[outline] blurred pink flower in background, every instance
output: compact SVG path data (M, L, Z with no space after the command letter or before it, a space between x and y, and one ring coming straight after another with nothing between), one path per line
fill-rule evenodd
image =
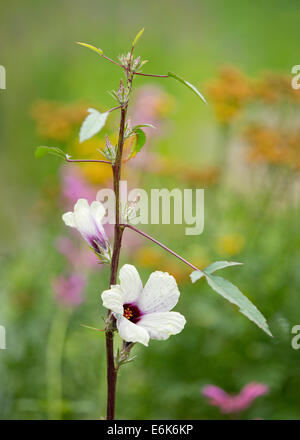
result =
M161 128L162 119L174 108L175 104L174 98L167 93L163 88L156 85L150 84L137 89L131 115L131 120L133 124L139 124L148 123L160 128ZM151 133L151 129L145 128L146 132Z
M222 389L216 386L208 385L203 388L202 393L208 399L208 403L219 408L222 413L226 413L228 414L241 412L249 408L255 399L260 396L268 393L269 389L268 386L260 383L252 382L243 387L239 394L231 395L226 392Z
M147 147L153 137L160 136L163 134L166 129L166 124L165 119L166 117L174 107L175 103L173 98L161 87L154 85L148 85L142 87L137 90L131 112L130 119L131 125L133 126L141 124L151 124L156 128L147 127L143 128L147 136L146 148L145 148L136 156L134 161L129 162L130 167L148 169L150 163L156 162L158 155L152 152L149 152Z
M84 176L78 167L65 165L61 167L60 175L61 177L61 193L65 201L70 202L70 206L72 206L76 203L78 199L83 198L87 199L90 204L94 200L95 200L97 189L92 185L87 182Z
M86 246L81 248L77 245L70 239L64 236L61 236L57 238L55 245L57 249L67 260L74 269L93 269L100 268L99 261L96 255L90 251L90 249Z
M83 290L87 280L83 277L74 273L72 273L69 277L59 276L52 280L52 287L54 291L56 299L61 305L75 307L79 305L83 302Z

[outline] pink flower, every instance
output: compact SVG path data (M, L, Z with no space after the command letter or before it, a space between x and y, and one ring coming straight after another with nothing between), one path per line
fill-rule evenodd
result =
M111 247L105 231L102 224L103 219L105 216L105 206L100 202L95 200L90 205L86 199L79 198L74 207L74 212L70 211L67 212L61 217L66 225L77 230L95 253L101 262L108 263L111 261Z
M226 392L220 388L212 385L208 385L203 388L202 393L204 396L208 398L208 404L219 407L220 411L223 413L236 413L241 412L249 408L255 399L260 396L266 394L269 390L268 386L258 383L252 382L243 387L239 394L231 395Z
M165 131L164 114L172 102L170 97L162 88L155 85L148 85L142 87L137 91L131 113L130 120L132 126L146 123L153 125L155 129L148 127L143 128L147 136L147 146L153 137L160 135ZM149 164L157 160L158 155L154 153L150 153L147 148L143 148L143 150L136 156L134 161L129 162L130 167L149 170Z
M164 113L163 108L168 106L170 99L169 95L160 87L156 85L148 85L142 87L137 91L135 99L132 110L131 118L132 124L142 124L146 123L154 125L157 129L161 127L162 114ZM151 129L145 128L146 133L151 134Z
M79 198L83 198L87 199L91 203L95 198L96 194L96 190L92 185L88 184L81 172L80 169L73 166L66 165L61 168L62 195L65 199L70 202L70 205L73 205Z
M64 306L77 306L83 302L83 290L85 286L86 282L85 278L73 273L68 277L59 276L52 281L52 286L55 293L56 298L59 303Z
M99 261L95 254L91 252L87 247L81 248L77 245L70 239L68 237L60 236L56 241L55 245L57 249L69 262L73 269L96 269L96 268L100 269Z

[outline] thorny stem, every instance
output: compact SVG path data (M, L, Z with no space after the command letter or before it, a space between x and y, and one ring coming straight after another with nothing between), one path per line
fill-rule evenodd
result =
M197 270L201 270L186 260L178 254L170 249L166 246L146 233L140 230L129 224L125 224L123 225L124 229L126 227L133 230L134 231L148 239L155 243L179 259L187 265L191 267L192 269Z
M128 101L121 109L121 116L119 134L117 156L113 168L113 174L115 198L115 207L116 211L115 218L114 241L114 245L111 266L110 285L116 284L122 236L124 228L120 223L120 190L119 185L121 174L121 169L124 140L126 116L128 104ZM106 333L107 370L107 420L114 420L116 389L117 373L117 369L114 362L114 357L113 330L109 327ZM112 316L110 310L108 313L108 319L112 322ZM131 86L132 78L130 84Z

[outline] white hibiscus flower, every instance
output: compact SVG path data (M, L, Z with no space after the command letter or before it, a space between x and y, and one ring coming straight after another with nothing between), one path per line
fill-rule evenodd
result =
M141 280L136 268L132 265L125 264L120 270L119 275L120 285L113 285L110 289L103 292L102 297L103 305L114 313L116 320L117 328L122 339L128 342L139 342L147 346L150 338L160 340L165 340L171 335L179 334L183 329L186 322L184 316L177 312L169 312L177 304L180 294L176 282L173 276L163 272L157 271L151 274L144 288Z
M77 229L85 240L87 241L100 260L104 262L109 262L111 258L111 250L110 245L102 224L102 221L105 214L105 209L101 202L97 201L93 201L89 206L87 199L79 199L74 206L74 212L67 212L61 217L66 225Z

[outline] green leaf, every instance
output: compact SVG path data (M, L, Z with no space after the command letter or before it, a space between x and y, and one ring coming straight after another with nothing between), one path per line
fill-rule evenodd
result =
M203 96L194 85L193 85L179 76L171 72L168 72L168 76L177 80L185 85L193 91L197 96L201 98L204 103L207 104L207 103L204 97Z
M128 158L126 159L128 160L136 156L137 153L141 150L144 145L146 141L146 135L144 131L140 128L136 128L139 126L135 127L131 130L136 134L136 141L134 146Z
M134 131L139 128L151 128L155 129L156 127L154 125L150 124L141 124L136 126L131 130Z
M194 271L190 274L191 282L194 283L198 280L200 279L204 276L204 272L200 270L196 270Z
M142 35L144 31L144 28L142 28L138 33L134 39L132 44L132 48L134 48L137 42Z
M40 146L36 148L35 153L35 157L38 158L44 157L45 155L49 154L57 156L61 158L66 159L67 155L60 149L61 148L55 147Z
M206 273L210 274L218 270L225 268L229 266L237 265L241 265L243 263L228 261L217 261L208 266L205 270ZM190 274L190 276L192 283L194 283L205 275L204 271L196 270Z
M100 55L104 54L103 53L103 52L100 48L96 48L95 46L88 44L80 42L75 42L78 44L84 47L86 47L99 54Z
M217 261L208 266L205 270L205 272L210 274L216 271L230 266L238 265L242 265L244 263L229 261Z
M238 306L241 313L245 315L249 319L253 322L270 336L272 336L266 320L262 314L244 294L237 287L227 280L221 277L213 275L204 271L204 272L208 285L214 290L230 302Z
M83 123L80 129L79 138L81 143L86 140L91 138L101 130L105 124L109 112L101 113L96 110L92 108L89 108L88 111L90 113L86 118Z

